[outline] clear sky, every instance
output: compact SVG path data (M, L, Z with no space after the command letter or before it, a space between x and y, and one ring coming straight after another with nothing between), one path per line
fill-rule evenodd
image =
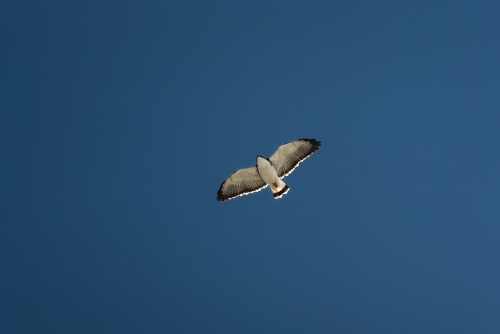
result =
M1 1L0 10L0 333L500 333L500 1L23 1ZM215 195L222 181L237 169L254 165L256 155L270 156L280 144L299 138L315 138L323 143L321 149L284 180L292 190L280 200L274 200L269 189L219 204Z

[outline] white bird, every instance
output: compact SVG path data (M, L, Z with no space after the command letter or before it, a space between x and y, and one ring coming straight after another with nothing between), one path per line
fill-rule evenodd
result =
M257 154L257 162L255 166L238 170L226 179L221 185L217 193L217 201L223 201L262 190L269 185L275 199L280 198L290 190L289 186L284 183L281 179L289 174L304 160L321 147L321 142L311 139L299 139L294 141L283 144L277 150L270 158L265 158Z

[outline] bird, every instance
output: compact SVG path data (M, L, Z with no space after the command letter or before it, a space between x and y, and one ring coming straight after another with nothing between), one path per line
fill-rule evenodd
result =
M280 146L272 156L268 158L258 155L256 158L256 165L252 167L237 170L222 183L217 193L217 201L220 202L228 200L244 195L260 191L269 185L274 198L278 199L289 192L290 187L281 180L283 177L287 176L304 160L320 148L321 142L314 139L306 139L304 138L288 142Z

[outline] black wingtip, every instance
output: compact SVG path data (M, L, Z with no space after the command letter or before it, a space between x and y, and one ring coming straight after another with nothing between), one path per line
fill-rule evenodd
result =
M317 149L321 146L321 142L315 139L314 139L303 138L298 140L303 141L305 141L311 144L312 146L317 148Z
M226 195L224 195L222 189L225 182L225 180L221 185L217 193L217 201L220 202L227 200L229 197Z
M317 139L312 139L302 138L304 139L299 139L300 141L304 141L309 143L311 146L310 150L308 155L311 154L316 151L319 150L320 146L321 146L321 142L316 140Z

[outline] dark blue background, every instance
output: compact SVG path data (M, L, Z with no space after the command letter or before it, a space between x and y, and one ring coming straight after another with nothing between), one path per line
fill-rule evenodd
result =
M284 1L280 2L140 1L4 1L0 6L0 266L0 333L500 333L500 176L500 3L496 1ZM270 156L281 143L304 137L321 140L324 146L285 180L292 190L280 200L274 200L269 190L222 203L215 201L219 184L236 169L254 165L256 154Z

